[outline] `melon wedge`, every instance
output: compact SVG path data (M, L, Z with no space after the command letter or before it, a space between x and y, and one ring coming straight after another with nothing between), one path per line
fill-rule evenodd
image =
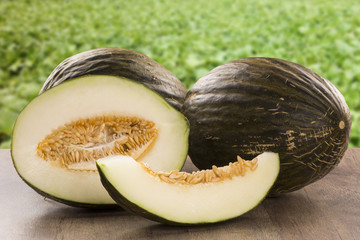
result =
M237 162L220 168L213 167L213 169L200 172L186 173L175 171L166 173L153 171L148 167L127 156L112 156L97 160L97 164L103 185L115 201L121 206L149 219L167 224L182 225L202 224L218 222L238 217L257 206L265 197L277 178L279 171L279 154L267 152L260 155L250 162L241 159ZM205 175L202 179L198 179Z

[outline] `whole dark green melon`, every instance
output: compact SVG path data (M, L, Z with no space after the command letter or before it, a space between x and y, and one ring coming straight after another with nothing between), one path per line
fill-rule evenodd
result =
M303 187L323 177L337 165L345 153L349 142L351 123L349 109L341 93L327 80L305 67L288 61L270 58L246 58L224 64L214 69L196 82L187 94L183 108L183 112L190 122L189 154L194 164L201 169L209 168L213 165L222 166L228 164L228 159L234 159L238 154L249 160L262 152L270 151L279 153L280 157L281 167L279 176L271 191L271 195L294 191Z
M183 103L187 90L180 80L166 68L147 56L132 50L117 48L99 48L80 53L68 58L59 64L53 71L44 84L40 92L41 93L52 87L57 85L67 80L88 75L103 75L123 77L141 83L160 94L168 103L178 110L180 109Z

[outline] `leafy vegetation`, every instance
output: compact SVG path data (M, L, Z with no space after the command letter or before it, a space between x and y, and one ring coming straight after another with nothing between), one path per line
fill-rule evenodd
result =
M351 110L353 124L350 147L360 147L360 2L356 0L309 0L299 1L265 0L260 1L232 0L217 1L213 0L182 1L156 0L113 1L109 0L69 1L52 0L48 1L2 0L0 6L0 146L8 149L13 124L18 114L27 103L38 94L42 84L54 68L64 59L79 52L101 47L118 47L132 49L145 54L162 64L176 75L189 88L198 79L216 66L235 59L254 56L275 57L295 62L308 67L333 82L343 94Z

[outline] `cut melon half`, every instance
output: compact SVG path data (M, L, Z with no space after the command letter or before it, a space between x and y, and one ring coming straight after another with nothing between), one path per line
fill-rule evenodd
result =
M158 94L145 86L134 81L119 77L97 75L99 76L88 76L70 80L50 89L33 99L19 115L13 130L11 152L15 168L20 176L35 190L43 195L70 205L89 207L115 204L101 184L95 161L100 158L113 155L126 155L145 163L154 169L165 171L182 168L187 156L189 125L185 117L171 106Z
M260 155L251 161L246 161L240 158L235 163L231 163L227 166L217 168L215 165L212 169L189 173L176 171L166 172L155 172L145 165L136 161L132 158L127 156L114 156L97 160L97 166L104 186L115 201L121 206L149 219L167 224L183 225L202 224L218 222L237 217L257 206L265 197L278 176L279 170L279 154L267 152Z

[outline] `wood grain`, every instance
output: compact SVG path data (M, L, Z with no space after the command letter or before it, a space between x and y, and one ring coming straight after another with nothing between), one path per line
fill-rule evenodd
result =
M298 191L286 194L279 197L266 199L257 207L251 211L235 219L222 223L198 227L170 227L153 222L124 211L104 210L98 211L68 207L59 203L46 199L37 194L22 181L13 168L9 150L0 150L0 240L35 239L174 239L313 239L319 240L326 239L360 239L360 180L358 172L360 171L360 149L348 149L345 156L337 168L321 180ZM190 161L185 164L185 170L190 171L195 170Z

